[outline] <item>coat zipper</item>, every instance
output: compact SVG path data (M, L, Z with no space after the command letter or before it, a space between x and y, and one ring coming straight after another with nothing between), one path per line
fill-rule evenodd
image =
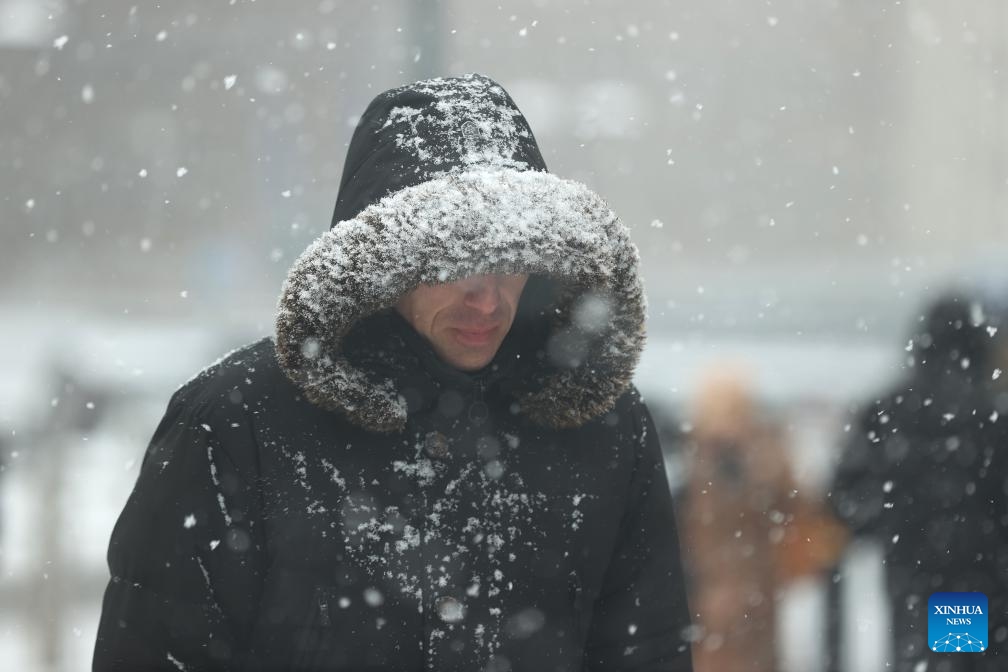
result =
M482 376L476 382L474 393L474 399L469 407L468 414L470 421L477 426L481 425L485 422L489 415L489 409L484 400L484 389L485 383Z
M319 614L319 624L324 627L329 627L331 623L329 611L329 604L327 591L320 587L316 589L316 597Z

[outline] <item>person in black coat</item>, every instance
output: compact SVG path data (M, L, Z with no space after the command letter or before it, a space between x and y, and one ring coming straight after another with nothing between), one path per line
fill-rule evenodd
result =
M581 670L690 671L689 624L674 516L654 423L631 380L643 343L644 301L636 250L619 218L586 186L548 174L531 130L506 91L482 75L422 81L380 94L367 108L352 137L331 230L315 241L293 265L280 297L275 335L231 353L177 390L151 442L137 483L114 530L108 556L111 571L95 649L94 670Z
M1008 526L1008 397L1003 394L997 351L1000 327L984 311L981 303L962 293L951 293L933 302L910 338L906 376L885 393L859 411L837 469L831 495L835 509L857 535L875 538L884 545L886 579L891 602L895 668L899 672L922 669L953 671L1005 669L997 654L1008 634L1008 548L1005 531ZM989 640L986 653L942 654L932 652L928 636L928 598L934 592L982 592L989 598Z

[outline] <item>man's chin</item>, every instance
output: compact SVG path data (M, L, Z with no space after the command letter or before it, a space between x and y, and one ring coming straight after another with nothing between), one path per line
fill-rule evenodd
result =
M461 371L472 372L477 371L483 368L491 361L492 357L488 357L474 362L470 360L456 363L448 362Z

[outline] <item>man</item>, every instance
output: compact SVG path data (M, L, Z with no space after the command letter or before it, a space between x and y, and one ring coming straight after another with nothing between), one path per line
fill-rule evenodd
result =
M923 669L932 661L936 669L952 672L1004 670L1005 663L999 660L998 638L1004 641L1008 600L1008 551L1004 544L1008 474L1005 449L1008 444L1008 402L996 357L1000 330L981 309L981 302L956 291L933 301L911 335L905 373L883 394L856 411L832 487L832 504L856 535L876 539L883 545L891 611L895 670L905 672ZM982 592L989 598L989 648L983 653L954 654L934 653L928 637L928 599L935 592Z
M483 76L423 81L380 94L366 110L351 140L331 230L306 249L289 273L279 304L276 335L231 354L177 391L150 445L138 483L114 531L109 553L111 572L95 654L95 670L689 670L688 622L674 520L658 442L648 411L630 382L642 346L644 305L635 249L617 217L585 186L549 175L527 123L503 88Z

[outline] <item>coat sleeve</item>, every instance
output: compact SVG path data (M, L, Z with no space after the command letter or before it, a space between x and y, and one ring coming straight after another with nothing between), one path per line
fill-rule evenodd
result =
M885 482L894 478L896 469L884 448L885 435L875 419L886 411L881 402L876 402L853 417L848 435L843 444L830 489L829 500L834 512L858 536L885 536L886 532L884 522Z
M627 510L623 517L617 546L606 573L601 593L596 601L586 649L585 671L688 672L693 669L688 635L689 617L675 516L658 437L651 416L643 402L636 400L632 408L636 449L636 461Z
M223 416L225 411L207 412L205 405L182 398L181 391L174 396L148 447L137 483L113 531L108 554L111 578L105 593L93 662L95 672L126 670L238 670L257 603L262 550L258 497L254 490L255 452L248 425Z

